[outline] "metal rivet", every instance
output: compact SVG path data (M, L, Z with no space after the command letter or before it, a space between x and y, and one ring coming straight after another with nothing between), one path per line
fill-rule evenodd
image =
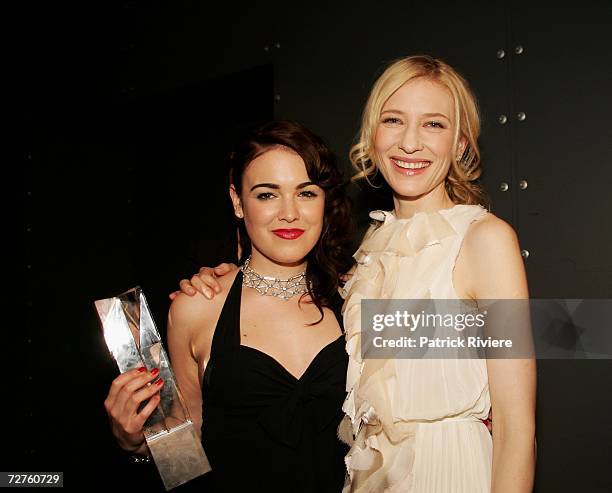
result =
M525 259L529 257L529 251L525 249L524 249L522 250L521 251L521 256Z
M521 112L517 113L517 119L520 121L524 121L526 118L526 114L524 112Z
M30 233L31 231L31 227L27 227L26 230L27 233Z
M499 186L499 190L503 192L507 191L509 188L509 187L508 183L505 182L501 182Z
M32 159L32 154L30 153L29 152L26 156L27 159L30 160Z
M32 192L31 191L27 191L26 194L29 198L30 197L32 196Z
M274 98L276 102L280 101L281 98L279 94L276 94Z
M269 50L269 46L265 45L267 46L263 46L265 47L263 48L265 52L269 52L270 48Z
M276 49L280 49L281 45L280 46L280 42L276 41L278 42L275 42L274 46Z
M498 118L498 122L503 125L504 124L507 122L507 116L502 114Z
M519 187L522 191L523 190L527 189L528 185L528 182L525 180L520 180L519 183Z
M503 49L499 49L497 52L497 58L499 59L503 59L505 56L505 51Z
M27 264L27 266L26 266L28 270L31 270L32 267L31 264Z
M517 45L514 50L515 54L519 55L523 53L524 49L522 45Z

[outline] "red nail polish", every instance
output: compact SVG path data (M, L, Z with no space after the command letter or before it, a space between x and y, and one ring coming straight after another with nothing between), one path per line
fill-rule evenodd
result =
M154 368L151 372L151 375L155 376L156 375L159 373L159 369L158 368Z
M144 367L140 367L139 369L138 367L138 372L140 372L141 373L146 371L146 368Z
M164 382L163 379L159 378L161 379L158 379L155 383L156 385L161 386L163 383Z

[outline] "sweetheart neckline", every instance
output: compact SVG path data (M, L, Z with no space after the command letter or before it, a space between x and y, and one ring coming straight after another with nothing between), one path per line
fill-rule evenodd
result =
M344 338L344 334L340 334L336 339L330 342L320 349L307 366L299 378L292 373L285 367L273 356L261 350L251 346L240 344L238 348L245 348L263 356L270 360L286 374L289 376L297 383L301 382L317 360L326 350Z

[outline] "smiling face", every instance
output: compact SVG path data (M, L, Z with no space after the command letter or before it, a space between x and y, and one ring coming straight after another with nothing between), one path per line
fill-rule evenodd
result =
M445 190L445 179L448 174L454 149L455 124L453 100L448 90L439 84L422 77L410 80L403 85L389 97L383 106L374 138L374 148L377 165L387 182L393 190L397 210L407 203L418 204L418 209L431 210L441 209L452 204ZM462 143L456 153L461 154Z
M298 154L286 148L280 147L266 151L248 164L242 176L241 192L239 197L234 185L229 188L236 215L244 219L246 229L252 244L252 255L251 266L262 274L284 276L286 267L303 267L306 255L314 248L322 232L325 201L324 191L309 179L304 161Z

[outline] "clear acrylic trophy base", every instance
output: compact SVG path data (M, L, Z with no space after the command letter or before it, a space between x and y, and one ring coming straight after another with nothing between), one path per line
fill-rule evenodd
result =
M147 444L166 489L169 490L186 482L210 471L211 469L192 423L188 422L166 433L162 433L147 439Z

